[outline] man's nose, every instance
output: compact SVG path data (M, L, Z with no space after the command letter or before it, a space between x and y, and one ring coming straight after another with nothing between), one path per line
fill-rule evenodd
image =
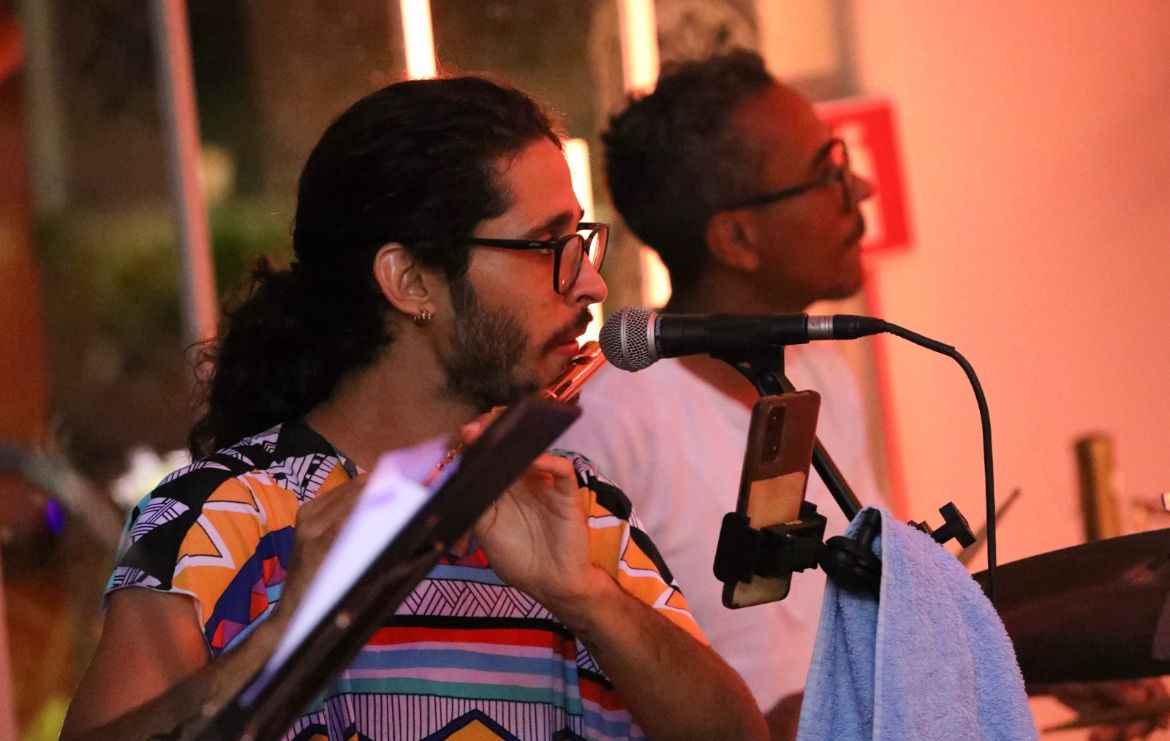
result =
M608 294L608 288L599 271L589 259L585 259L576 280L570 290L569 296L573 303L578 303L582 305L588 305L604 301Z
M868 199L873 196L877 189L875 183L867 178L850 170L848 185L853 203L860 203Z

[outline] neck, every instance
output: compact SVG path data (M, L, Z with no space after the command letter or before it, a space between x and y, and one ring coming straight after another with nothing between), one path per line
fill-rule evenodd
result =
M683 368L694 376L711 386L721 393L750 409L760 397L759 393L749 381L731 366L724 362L707 355L692 355L678 358Z
M383 452L414 445L437 436L456 436L460 426L472 420L477 415L471 405L446 398L441 380L444 376L440 368L425 369L426 358L406 358L391 346L382 359L342 381L331 397L310 411L306 418L310 426L329 441L332 446L366 470L370 470Z
M810 303L799 299L791 299L771 294L764 295L745 276L710 269L695 287L685 293L673 295L662 313L695 314L733 313L738 314L790 314L803 312ZM747 379L725 362L706 355L692 355L679 358L680 363L686 370L727 396L750 408L759 398L759 393Z
M751 274L728 273L711 269L693 288L684 293L672 295L663 313L709 314L714 313L757 314L791 314L803 312L812 302L801 297L786 296L774 290L760 288L751 279Z

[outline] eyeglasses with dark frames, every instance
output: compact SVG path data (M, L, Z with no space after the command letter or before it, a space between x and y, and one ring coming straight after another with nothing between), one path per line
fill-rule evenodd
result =
M752 196L735 201L720 208L721 212L749 208L757 208L802 195L812 190L829 185L835 181L841 186L843 211L848 212L854 205L854 196L850 182L851 172L847 147L844 141L838 138L830 139L827 159L832 163L831 168L825 175L810 181L778 190Z
M556 293L562 295L567 294L579 277L584 261L587 257L595 269L600 270L605 254L608 240L609 224L582 221L573 233L549 240L535 240L470 237L465 240L468 245L520 250L540 250L553 254L553 282Z

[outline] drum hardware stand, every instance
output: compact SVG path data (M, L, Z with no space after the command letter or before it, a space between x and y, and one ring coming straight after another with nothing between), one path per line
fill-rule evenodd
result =
M747 516L732 511L724 517L715 557L714 574L723 583L747 582L754 575L771 577L818 566L841 588L878 597L882 563L872 551L872 545L881 527L881 515L876 511L865 512L856 537L840 535L823 540L826 521L812 502L802 501L798 521L758 529L751 528ZM761 396L775 395L796 390L784 374L783 346L771 352L742 357L714 356L730 365L751 382ZM820 441L815 439L811 463L848 520L852 521L861 511L862 505ZM965 518L953 502L939 508L945 523L935 531L924 522L907 523L943 544L953 538L965 548L976 540Z

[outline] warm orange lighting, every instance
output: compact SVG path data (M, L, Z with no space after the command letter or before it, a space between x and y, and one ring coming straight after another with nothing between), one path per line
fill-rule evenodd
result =
M664 307L671 295L671 286L669 274L656 252L648 247L642 247L640 251L641 282L642 304L649 307L658 308Z
M619 23L624 79L624 86L627 92L649 92L655 87L659 71L659 59L657 37L657 25L653 0L618 0ZM641 279L641 300L643 305L658 307L664 305L670 294L669 276L655 252L643 246L640 257Z
M573 189L583 211L583 221L593 221L594 207L589 149L587 140L572 137L564 142L564 150L569 166ZM593 318L580 341L594 340L598 339L602 317L600 304L595 304L589 308Z
M654 86L658 77L659 65L655 11L653 0L619 0L618 4L624 83L626 91L650 91Z
M571 138L564 141L564 152L569 166L573 190L583 211L583 221L593 221L594 208L590 158L589 149L587 141L581 138Z
M754 5L759 29L760 51L771 71L782 78L791 79L830 75L840 62L834 23L834 0L787 0L781 3L774 0L755 0Z
M437 74L430 6L429 0L399 0L402 22L402 28L406 60L407 75L412 79L433 77Z

